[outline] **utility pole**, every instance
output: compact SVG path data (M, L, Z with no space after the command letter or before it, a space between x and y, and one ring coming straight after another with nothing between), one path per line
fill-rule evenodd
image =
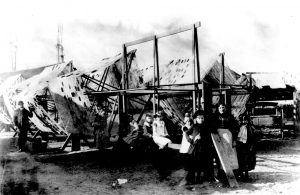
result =
M15 40L14 42L12 41L10 42L11 46L11 55L12 67L12 71L16 71L17 55L17 43Z
M58 63L64 63L64 48L62 43L63 27L61 24L59 26L58 24L58 29L57 42L56 46L57 50L57 57Z

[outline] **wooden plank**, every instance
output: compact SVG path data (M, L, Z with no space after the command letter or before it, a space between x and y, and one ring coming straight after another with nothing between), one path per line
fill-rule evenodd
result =
M143 115L145 110L146 110L147 106L149 103L152 97L150 94L149 97L142 110L137 120L137 123L139 123Z
M228 156L227 156L224 148L221 142L221 141L220 137L216 134L211 134L211 135L213 142L214 146L216 150L222 166L227 178L228 182L231 188L232 187L238 187L238 183L237 182L234 174L232 169L231 168L230 162Z
M197 28L201 26L201 22L196 22L195 24L179 28L169 32L163 33L156 35L157 39L162 38L176 34L190 30L195 26ZM127 47L143 43L151 41L154 39L154 36L149 36L147 37L133 41L125 43L126 48Z
M41 131L39 130L33 135L32 139L35 139Z
M200 21L195 23L194 24L179 28L174 30L170 32L163 33L158 35L157 36L158 39L161 38L177 34L183 32L193 29L194 27L197 28L201 27L201 23Z
M64 150L70 141L72 137L72 134L69 134L62 147L61 148L62 152Z

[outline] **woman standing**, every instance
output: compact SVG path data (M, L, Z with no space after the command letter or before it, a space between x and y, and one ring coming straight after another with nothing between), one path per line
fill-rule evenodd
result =
M237 130L238 126L236 121L229 111L227 111L225 104L221 103L220 103L218 107L218 109L214 116L214 120L212 121L214 125L214 129L219 136L220 137L222 146L229 160L232 169L234 170L238 169L238 162L235 148L236 144ZM224 172L219 170L218 175L220 179L223 179Z

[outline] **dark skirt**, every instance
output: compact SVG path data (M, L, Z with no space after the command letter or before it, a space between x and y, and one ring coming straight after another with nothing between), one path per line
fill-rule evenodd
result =
M242 171L249 171L254 170L256 163L256 152L254 148L254 145L250 143L247 143L237 142L237 146L236 147L237 151L237 155L239 164L239 169Z

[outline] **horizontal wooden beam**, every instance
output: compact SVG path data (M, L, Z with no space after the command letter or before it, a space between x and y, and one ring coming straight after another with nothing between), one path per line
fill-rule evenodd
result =
M246 72L246 74L271 74L278 73L280 72Z
M171 96L173 94L189 94L194 90L168 90L164 89L156 90L148 90L144 89L146 90L138 90L134 91L120 90L111 91L99 92L93 92L87 93L85 94L93 95L98 96L96 95L107 96L114 96L121 95L124 93L129 96L132 95L140 95L155 94L159 94L159 95L163 94L167 94Z
M197 23L176 29L165 33L163 33L156 35L157 40L158 39L166 37L183 32L190 30L195 26L195 28L197 28L201 26L201 22L197 22ZM144 38L129 42L125 43L124 45L127 47L143 43L154 40L154 35L153 35Z

